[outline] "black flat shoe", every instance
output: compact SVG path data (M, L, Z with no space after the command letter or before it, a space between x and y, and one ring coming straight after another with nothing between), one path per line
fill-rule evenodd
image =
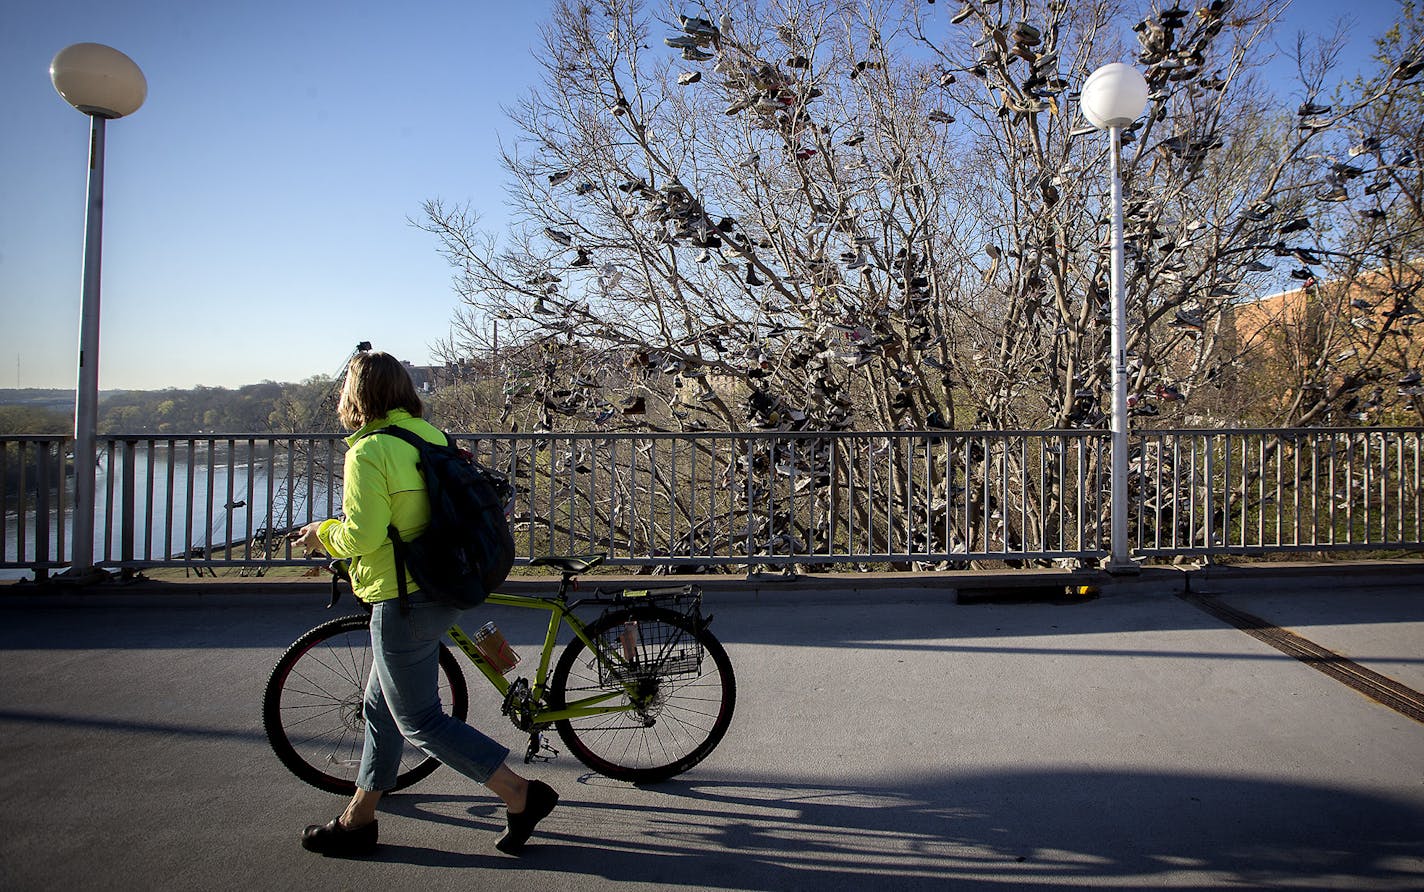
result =
M324 825L311 825L306 827L302 835L301 842L303 848L326 856L347 857L372 854L376 850L378 831L376 820L355 829L343 828L338 817Z
M548 815L558 803L559 795L545 783L536 780L530 781L525 808L522 812L507 814L507 828L496 842L496 847L499 851L512 855L519 855L538 822Z

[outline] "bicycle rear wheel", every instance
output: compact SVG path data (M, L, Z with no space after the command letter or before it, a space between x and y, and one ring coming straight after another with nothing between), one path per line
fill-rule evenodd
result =
M289 647L271 673L263 698L263 723L269 742L280 761L300 779L320 789L339 794L352 794L364 744L365 726L361 708L372 659L368 614L358 614L326 622L308 631ZM441 705L454 717L464 721L468 711L467 686L453 654L441 643L439 653ZM432 773L441 763L408 743L404 751L395 789L407 787Z
M644 782L661 781L690 769L715 749L732 721L736 696L735 678L725 649L704 625L680 613L654 607L637 607L606 614L587 628L592 639L617 656L617 670L599 662L580 638L575 638L560 656L550 681L549 702L555 710L572 701L617 691L620 696L603 705L632 704L633 710L555 722L558 733L571 752L590 769L617 779ZM621 659L632 656L632 667Z

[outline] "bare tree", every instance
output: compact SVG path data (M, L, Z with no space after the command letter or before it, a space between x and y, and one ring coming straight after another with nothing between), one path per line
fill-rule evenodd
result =
M1419 347L1412 330L1422 317L1415 303L1421 283L1421 174L1419 158L1424 149L1419 77L1424 71L1424 33L1415 3L1405 2L1396 26L1376 41L1375 69L1336 91L1332 108L1319 103L1300 126L1318 135L1302 158L1299 191L1303 210L1297 232L1271 245L1274 253L1290 258L1297 288L1263 305L1247 328L1261 344L1242 375L1248 391L1269 382L1280 398L1256 403L1248 417L1272 425L1417 423L1423 409ZM1328 42L1313 64L1303 65L1305 83L1319 85L1330 66L1332 47Z
M501 419L524 430L841 430L1102 428L1109 381L1105 137L1083 124L1073 90L1094 67L1133 53L1153 89L1145 117L1125 135L1133 412L1168 424L1207 410L1240 417L1227 386L1263 343L1240 335L1234 306L1283 278L1283 262L1313 271L1329 258L1366 267L1354 241L1321 225L1318 206L1356 174L1347 161L1322 164L1337 130L1395 102L1415 74L1406 64L1329 107L1319 96L1330 47L1305 72L1306 102L1282 110L1260 80L1276 3L1226 0L1152 9L1113 0L921 3L778 0L660 6L635 0L563 1L544 30L543 83L510 111L521 138L503 152L516 226L503 240L481 233L471 210L429 202L424 222L455 267L463 305L446 348L453 357L499 353L504 375ZM1348 392L1337 385L1286 411L1294 421L1319 419ZM1341 235L1330 250L1296 241L1305 230Z

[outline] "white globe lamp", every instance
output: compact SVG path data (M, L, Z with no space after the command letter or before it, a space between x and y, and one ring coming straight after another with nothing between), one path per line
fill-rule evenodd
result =
M77 43L59 51L51 61L50 74L54 87L65 100L82 112L108 119L123 117L136 111L146 99L147 83L142 71L130 57L111 47L95 43Z
M1122 63L1111 63L1097 69L1089 75L1081 91L1080 105L1084 115L1098 129L1129 126L1140 117L1146 106L1149 92L1147 81L1140 72Z

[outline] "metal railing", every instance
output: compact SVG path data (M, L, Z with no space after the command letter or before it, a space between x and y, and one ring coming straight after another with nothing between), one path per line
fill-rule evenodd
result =
M608 552L610 563L629 565L963 566L971 561L1097 560L1108 555L1110 442L1105 430L1041 431L468 434L457 438L484 463L507 474L517 487L513 518L522 561L547 553ZM1137 431L1130 440L1128 504L1131 554L1138 558L1312 550L1419 549L1424 542L1421 500L1421 428ZM235 435L101 437L95 559L103 567L249 568L311 564L284 537L296 526L339 513L344 443L340 435ZM0 567L45 572L67 565L71 496L66 485L67 437L0 437Z
M19 435L0 437L0 568L17 567L33 569L41 573L55 567L67 565L68 495L65 455L69 439L55 436Z
M1421 439L1424 428L1351 429L1254 429L1158 431L1134 434L1132 457L1133 553L1139 556L1266 553L1299 551L1419 549L1424 538L1424 509L1421 505Z
M514 527L528 557L551 552L605 551L615 563L727 564L964 562L975 559L1027 559L1102 554L1105 550L1100 524L1107 469L1105 436L1100 432L774 433L512 435L482 438L472 445L481 462L509 473L519 491Z
M312 563L293 551L284 534L310 518L330 516L339 510L341 465L345 447L340 434L295 436L243 435L100 437L96 503L94 562L104 567L184 566L203 568L238 565L246 567ZM66 542L73 500L68 486L58 487L54 481L68 480L70 437L0 437L0 494L5 510L0 526L0 568L24 567L41 572L68 565Z

